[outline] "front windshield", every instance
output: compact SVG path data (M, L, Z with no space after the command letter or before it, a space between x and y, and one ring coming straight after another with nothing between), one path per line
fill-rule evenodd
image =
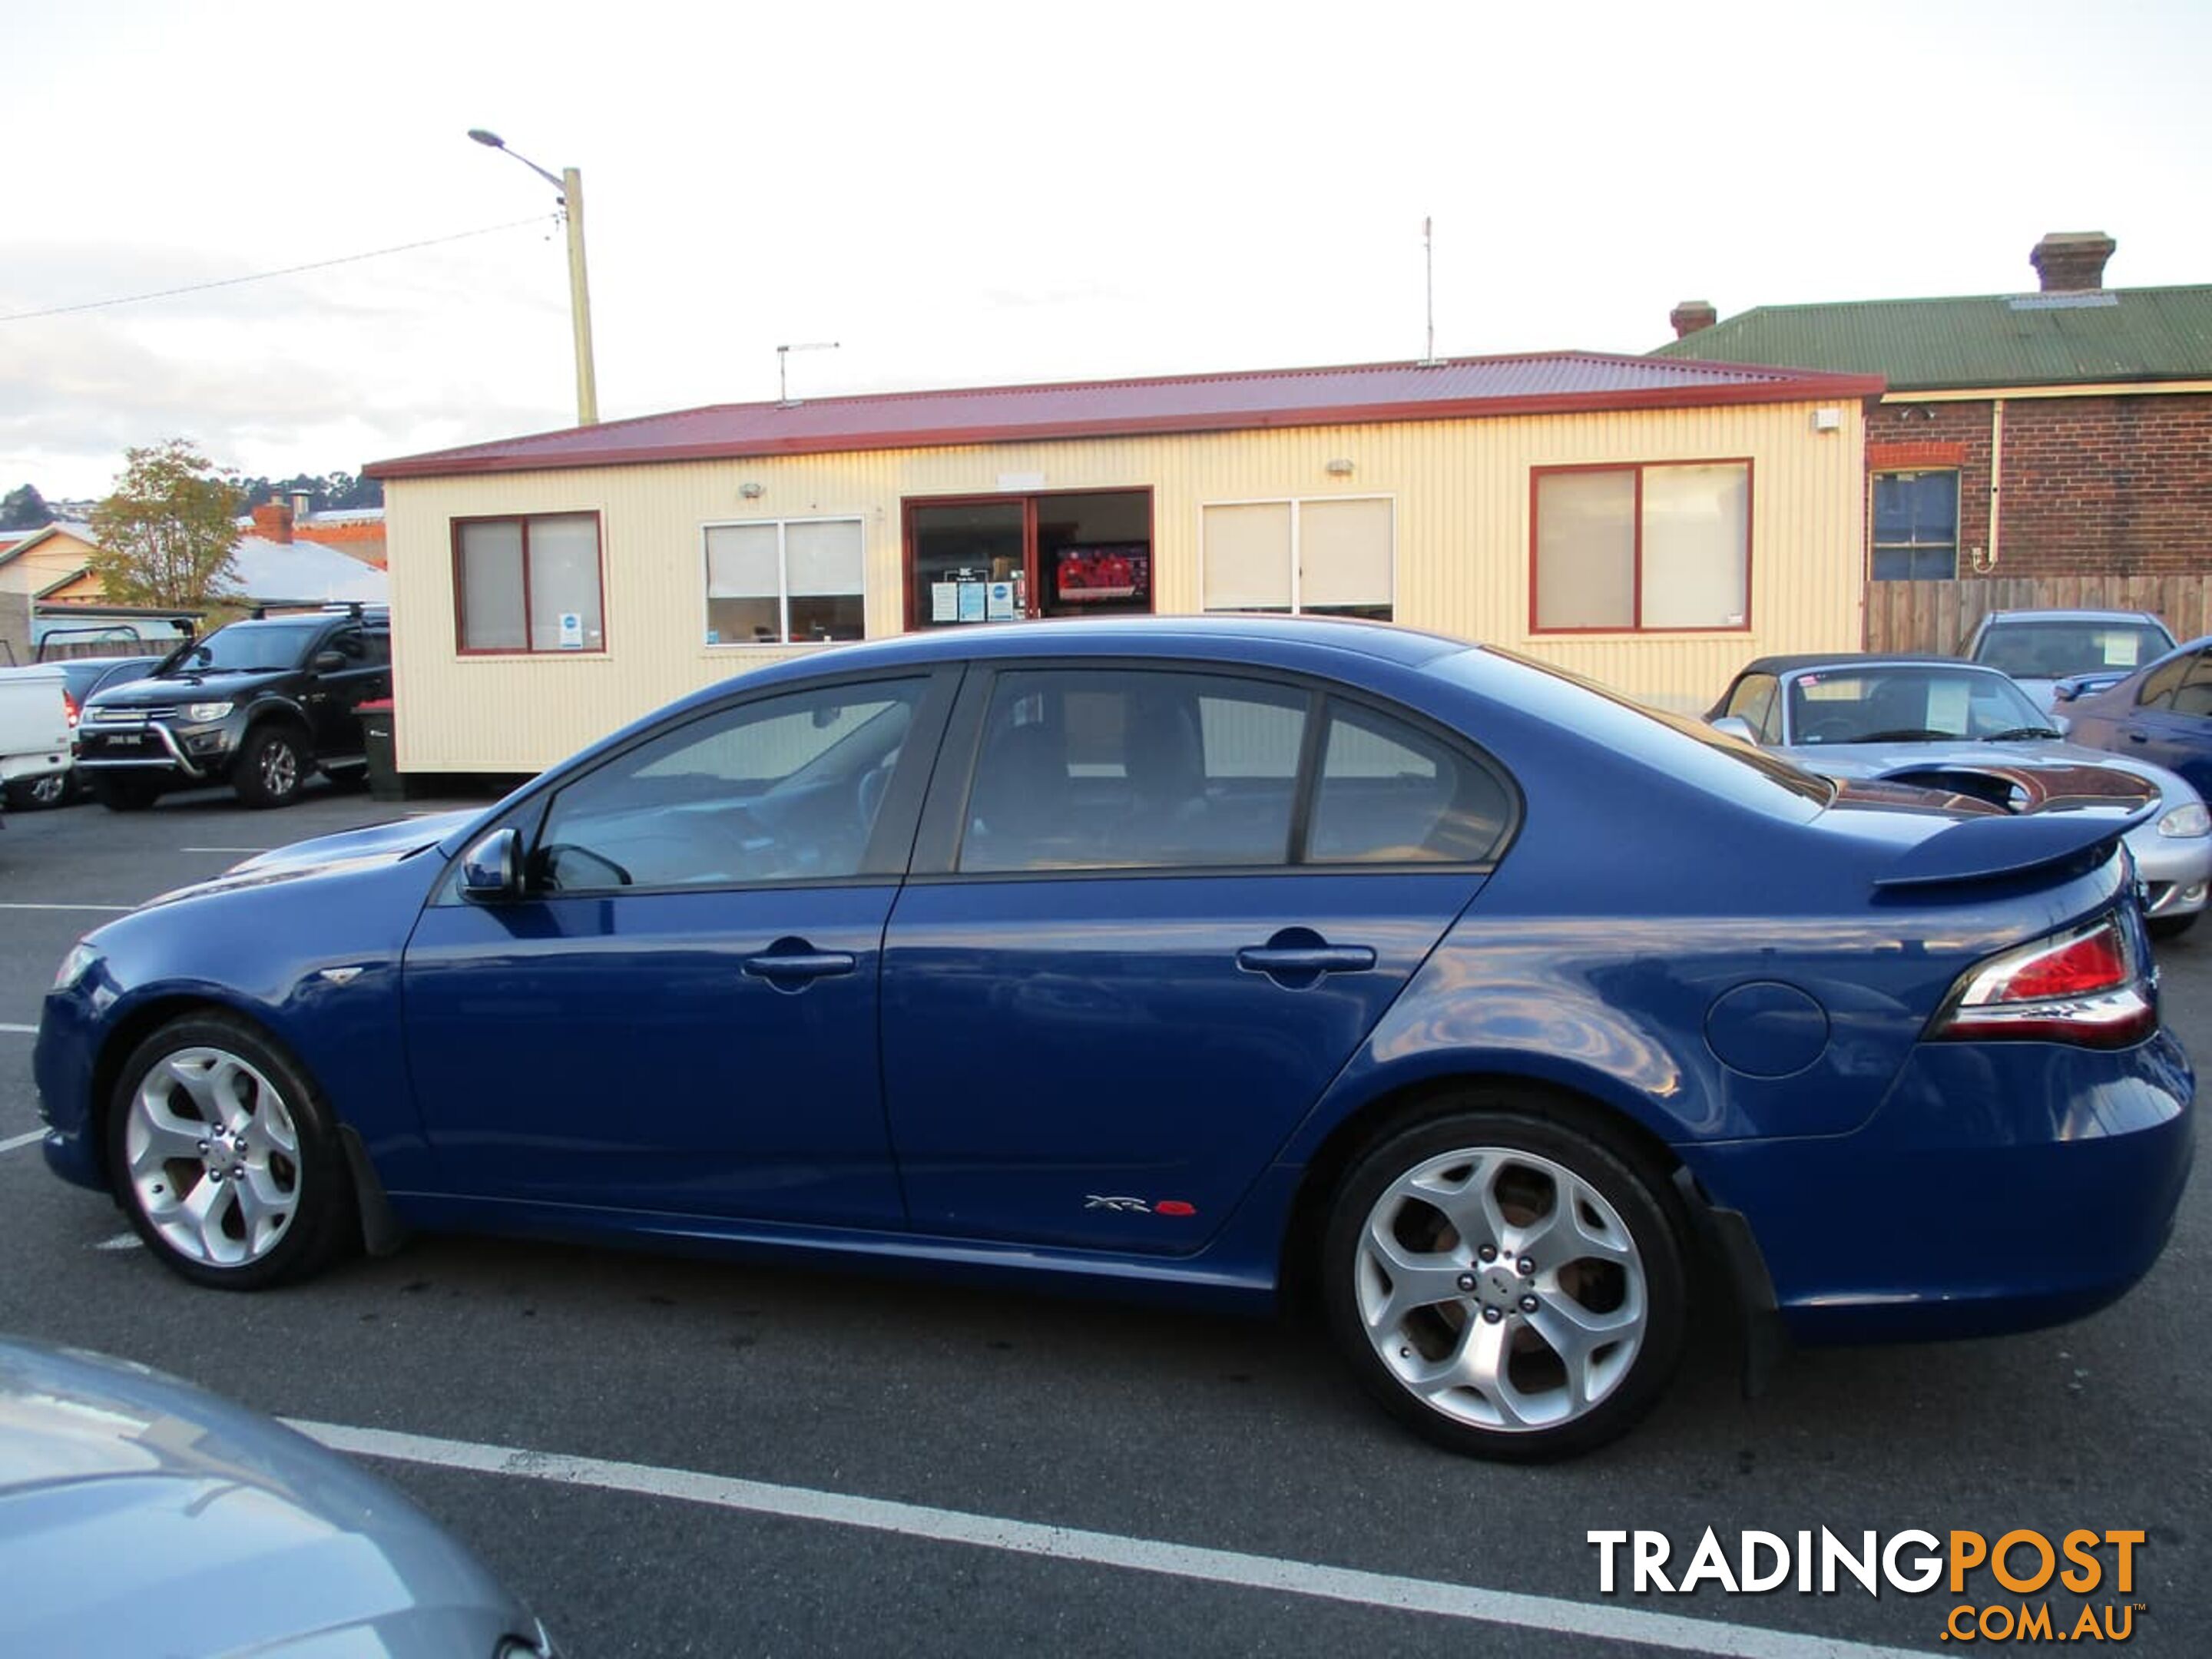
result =
M246 672L287 669L298 665L306 647L322 623L317 621L295 623L236 624L221 628L179 657L173 672L185 673Z
M1899 666L1808 672L1796 675L1788 684L1788 742L1796 744L1832 744L1870 742L2027 740L2058 734L2019 687L2002 675L1930 665Z
M2173 642L2161 629L2147 623L2112 623L2081 620L2000 623L1987 629L1975 653L1975 659L2014 677L2050 679L2082 674L2131 671L2171 650Z

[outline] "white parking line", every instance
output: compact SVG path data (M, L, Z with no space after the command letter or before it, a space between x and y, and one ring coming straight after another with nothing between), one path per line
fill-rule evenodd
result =
M41 1140L46 1132L42 1128L0 1140L0 1154L3 1154Z
M118 914L127 913L139 907L132 905L114 905L84 903L0 902L0 909L33 911L88 911Z
M270 847L185 846L178 850L188 853L239 854L258 854L276 850Z
M134 1232L125 1232L100 1242L92 1248L102 1251L112 1252L143 1248L143 1240Z
M35 1035L38 1029L36 1025L9 1023L0 1023L0 1033L23 1035Z
M365 1456L683 1500L725 1509L827 1522L1017 1553L1565 1635L1586 1637L1747 1659L1902 1659L1902 1650L1723 1622L1354 1570L660 1468L289 1419L289 1425L333 1449Z

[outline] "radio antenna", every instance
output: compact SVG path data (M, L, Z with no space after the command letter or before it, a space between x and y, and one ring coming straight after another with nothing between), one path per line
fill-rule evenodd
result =
M1423 228L1426 302L1426 349L1419 367L1438 367L1441 361L1436 356L1434 344L1433 265L1432 217L1425 216Z

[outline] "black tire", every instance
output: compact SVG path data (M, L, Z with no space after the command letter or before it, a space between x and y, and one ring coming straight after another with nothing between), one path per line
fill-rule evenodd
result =
M284 725L264 725L251 731L240 749L231 774L232 787L240 800L251 808L262 809L285 806L295 801L313 763L307 743L300 731Z
M1566 1120L1540 1099L1500 1092L1438 1103L1437 1113L1387 1135L1352 1165L1338 1186L1324 1235L1320 1267L1322 1313L1332 1340L1363 1386L1405 1425L1451 1451L1504 1462L1540 1462L1583 1454L1625 1433L1654 1406L1673 1376L1683 1349L1688 1306L1687 1226L1668 1183L1590 1115ZM1505 1240L1462 1238L1443 1211L1399 1187L1426 1165L1432 1182L1482 1181L1513 1225ZM1616 1322L1624 1334L1610 1341L1585 1337L1584 1395L1576 1395L1572 1368L1540 1332L1574 1332L1568 1308L1583 1320ZM1398 1314L1400 1287L1368 1243L1370 1218L1385 1221L1407 1261L1441 1276L1430 1286L1406 1274L1407 1311ZM1549 1261L1516 1254L1517 1245L1565 1200L1572 1204L1574 1237ZM1498 1346L1502 1389L1454 1382L1486 1341ZM1508 1253L1485 1258L1480 1249L1503 1242Z
M47 810L66 804L70 793L71 775L65 771L34 778L13 780L7 783L5 792L5 804L8 809L23 812Z
M150 807L161 793L161 784L149 778L101 773L95 775L92 787L94 796L108 810L125 812L143 811Z
M197 1285L230 1290L252 1290L313 1273L360 1237L355 1194L347 1162L327 1103L303 1068L251 1024L228 1014L210 1012L172 1020L140 1043L125 1064L109 1103L105 1131L111 1185L119 1205L148 1248L174 1273ZM238 1164L225 1170L191 1146L189 1137L221 1126L210 1121L203 1097L223 1085L221 1069L200 1070L203 1056L232 1062L230 1100L243 1110ZM204 1243L181 1244L164 1229L164 1221L189 1241L194 1230L179 1212L210 1182L218 1243L236 1247L238 1260L218 1261ZM258 1227L247 1214L247 1201L222 1191L226 1176L232 1188L270 1193L289 1207L281 1222ZM142 1091L187 1138L175 1142L176 1155L163 1160L151 1107L140 1109ZM265 1219L272 1207L257 1195L252 1204ZM287 1125L295 1146L289 1152L281 1148ZM132 1157L145 1152L146 1163L134 1171ZM219 1147L240 1144L204 1136Z
M2151 936L2155 939L2162 941L2172 940L2185 935L2195 927L2202 911L2175 916L2149 918L2147 925Z

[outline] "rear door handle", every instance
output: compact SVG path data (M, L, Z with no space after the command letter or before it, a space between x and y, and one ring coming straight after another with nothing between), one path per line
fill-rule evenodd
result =
M2126 735L2130 742L2140 744L2143 744L2149 741L2148 734L2136 731L2130 730Z
M1274 975L1311 975L1372 970L1377 959L1375 951L1368 946L1248 946L1237 951L1237 965L1245 970Z

